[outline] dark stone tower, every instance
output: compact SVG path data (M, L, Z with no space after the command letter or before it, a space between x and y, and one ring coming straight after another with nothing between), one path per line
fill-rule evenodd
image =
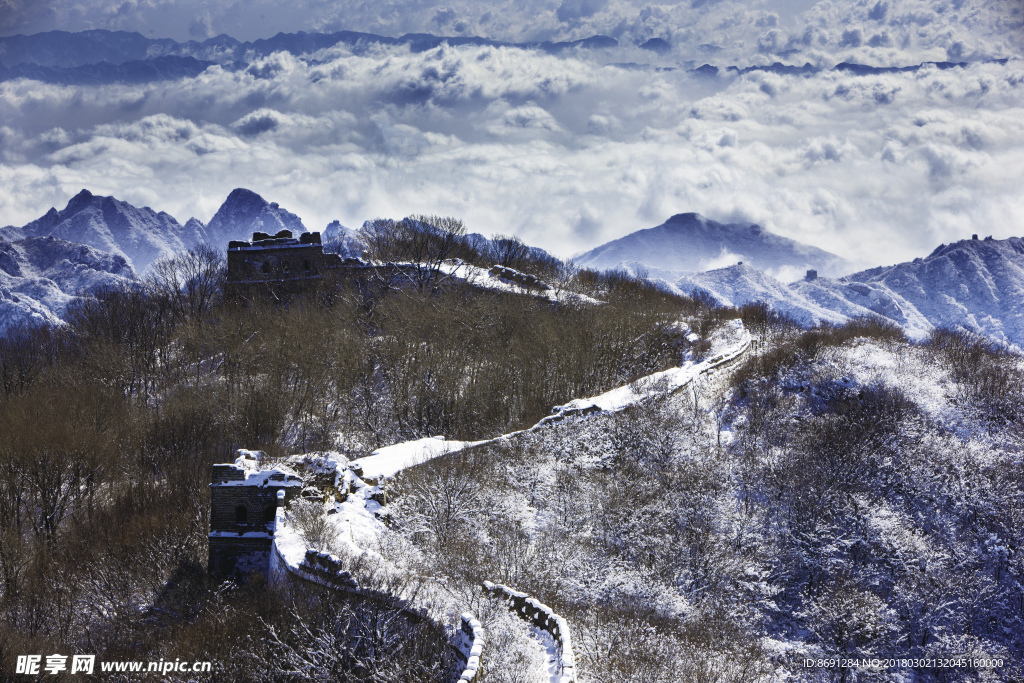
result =
M210 574L224 578L231 577L242 578L254 572L267 576L269 572L277 507L286 505L302 488L303 480L296 475L281 469L259 470L255 460L247 457L248 452L242 451L234 464L217 464L212 467L211 500L208 567Z

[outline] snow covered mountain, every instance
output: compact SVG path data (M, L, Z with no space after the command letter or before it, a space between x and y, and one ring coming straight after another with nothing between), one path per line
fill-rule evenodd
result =
M901 325L911 337L922 338L934 327L960 327L1024 348L1024 238L1010 238L1005 240L965 240L938 248L927 257L891 266L876 268L837 279L825 278L807 279L787 284L745 264L703 272L682 273L625 262L621 267L634 274L647 271L648 277L672 291L689 294L701 289L725 305L740 305L754 301L763 301L806 325L822 322L839 323L858 315L882 315Z
M344 226L337 219L328 224L322 234L322 238L326 251L337 253L344 257L362 257L366 247L361 237L359 230Z
M776 310L785 312L802 324L810 326L820 322L841 323L851 316L869 312L852 310L840 311L831 307L819 305L801 296L788 285L746 264L739 264L703 272L683 273L659 269L645 269L642 264L628 262L623 264L623 269L632 274L641 274L647 270L648 278L658 283L666 289L675 293L690 295L700 292L707 294L723 305L737 306L756 301L763 301Z
M167 213L133 205L109 196L97 196L84 189L71 199L62 211L52 207L44 216L21 227L9 226L0 229L0 333L10 326L29 321L60 323L67 307L76 297L85 296L99 288L138 278L155 261L204 242L223 250L229 240L248 238L253 231L275 233L282 229L306 232L298 217L248 190L237 189L231 192L208 226L192 217L183 225ZM354 244L352 230L347 239Z
M34 237L53 237L90 246L98 250L121 256L139 273L144 272L153 261L173 254L206 239L203 225L193 218L183 226L173 217L164 212L157 212L148 207L139 208L110 196L97 196L84 189L60 211L53 207L43 216L20 228L10 226L0 229L0 239L11 241Z
M13 326L24 323L61 323L69 304L81 296L86 296L102 288L136 280L136 273L123 256L106 253L85 245L48 236L29 238L12 242L0 240L0 333Z
M577 256L576 263L583 267L601 270L619 268L626 262L640 263L647 267L679 271L701 271L741 261L786 280L800 276L808 269L815 269L821 274L838 275L850 269L843 259L826 251L768 232L759 225L748 223L723 224L694 213L672 215L662 226L637 231Z
M859 281L880 294L892 294L921 313L931 324L938 326L957 326L1024 347L1024 238L1013 237L1003 240L995 240L991 238L963 240L947 245L941 245L926 257L892 266L876 268L851 275L843 279L849 288Z
M32 237L50 236L87 245L99 250L122 256L136 272L143 274L153 262L203 242L223 249L231 239L248 239L254 230L273 234L285 228L297 234L306 231L300 219L295 215L249 190L240 188L232 191L207 226L195 218L191 218L182 225L171 215L145 207L140 208L110 196L97 196L84 189L60 211L53 207L42 217L21 227L8 226L0 229L0 239L14 241Z
M213 246L222 245L226 247L228 241L248 239L255 230L272 235L285 229L297 234L307 231L299 217L282 208L275 202L268 202L258 194L248 189L238 188L232 191L205 228L206 241Z

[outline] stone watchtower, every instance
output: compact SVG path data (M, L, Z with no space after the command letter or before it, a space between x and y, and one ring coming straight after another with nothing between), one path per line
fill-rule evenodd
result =
M296 239L289 230L283 230L272 236L261 232L255 232L251 241L229 241L227 255L227 288L229 293L239 293L250 290L255 286L272 286L285 294L303 291L322 278L327 271L337 269L343 262L337 254L324 254L320 232L303 233Z
M212 469L211 498L208 569L211 574L220 577L243 577L255 572L267 576L269 571L277 508L285 505L302 489L303 481L299 476L282 468L260 470L247 451L240 451L240 457L232 464L215 464Z

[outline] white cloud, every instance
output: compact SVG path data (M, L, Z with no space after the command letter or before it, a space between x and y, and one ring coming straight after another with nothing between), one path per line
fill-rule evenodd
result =
M0 223L21 225L85 187L187 218L209 219L231 188L247 186L300 215L311 229L321 229L333 218L354 226L369 218L421 212L458 215L483 233L514 233L566 256L685 211L696 211L719 220L747 220L869 264L911 258L972 232L1005 236L1020 233L1024 204L1017 185L1024 172L1024 65L1019 60L954 69L863 76L830 71L807 77L757 72L700 79L684 72L605 66L591 53L560 56L508 48L444 47L414 55L404 48L373 47L363 51L332 47L311 62L286 54L273 55L237 72L214 66L198 78L143 86L67 87L22 81L0 82L0 186ZM869 17L877 3L845 8L850 18L883 26L894 36L910 22L908 4L890 0L881 20ZM743 49L756 59L758 12L736 17L718 36L755 36ZM644 31L671 24L683 9L666 5L637 15ZM578 22L594 22L630 6L611 0ZM684 8L711 18L728 2ZM466 6L448 3L452 23L467 15ZM812 16L835 20L840 2ZM887 51L885 59L903 58L897 48L855 48ZM388 13L386 5L380 21L399 21Z
M701 270L708 270L722 268L728 266L734 265L743 260L744 256L740 254L731 252L723 246L718 255L714 258L701 261L700 266Z

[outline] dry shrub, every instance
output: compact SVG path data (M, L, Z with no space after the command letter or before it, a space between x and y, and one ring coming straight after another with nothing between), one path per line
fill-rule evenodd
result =
M900 344L908 341L904 332L897 324L879 316L856 317L841 325L823 324L786 339L787 335L783 335L783 340L761 354L751 355L732 376L731 385L740 389L739 396L744 397L747 386L760 379L774 379L800 362L813 360L827 349L840 347L857 338L865 338L889 344ZM793 329L788 320L780 318L781 331L789 331ZM758 313L753 317L764 322L764 316Z
M303 541L306 547L320 551L333 552L337 543L338 531L328 516L324 504L312 500L296 499L290 504L287 511L287 520Z

